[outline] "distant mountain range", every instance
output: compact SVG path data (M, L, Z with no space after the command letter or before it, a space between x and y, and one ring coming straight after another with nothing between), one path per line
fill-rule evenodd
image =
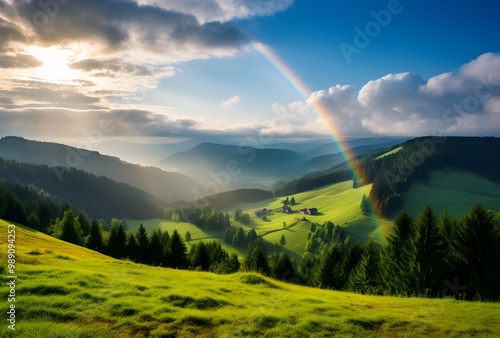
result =
M265 181L271 181L280 177L288 177L300 173L295 169L308 158L292 150L274 149L258 149L250 147L241 147L234 145L224 145L212 143L202 143L187 151L170 156L159 163L162 168L181 172L202 182L210 182L227 181L227 185L220 183L218 185L251 186L258 181L258 185Z
M55 143L32 141L17 137L5 137L0 140L0 158L15 160L22 163L38 164L47 165L53 167L58 166L70 168L76 168L98 176L103 176L141 189L169 201L173 201L188 198L191 191L196 185L192 179L180 173L167 172L155 167L145 167L125 162L116 157L107 156L94 151L89 151ZM64 180L64 170L53 170L60 180Z
M315 171L328 169L345 161L345 154L339 153L334 143L327 143L318 146L310 143L300 143L297 147L304 152L293 151L293 145L284 143L276 145L282 149L258 148L230 145L224 145L212 143L202 143L191 149L173 155L159 162L158 166L166 170L181 172L201 182L218 182L219 178L223 176L229 179L232 188L247 187L261 187L270 182L297 177ZM375 139L371 141L365 140L352 143L363 145L352 148L350 153L357 156L370 153L378 149L385 148L400 143L402 139Z

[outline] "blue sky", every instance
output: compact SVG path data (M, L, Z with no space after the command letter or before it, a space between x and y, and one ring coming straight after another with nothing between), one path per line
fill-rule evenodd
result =
M453 1L403 0L399 1L295 0L136 0L9 1L0 0L0 29L4 38L0 40L0 135L14 134L36 139L80 140L96 129L105 137L150 140L199 137L252 137L258 135L272 135L275 139L324 137L330 134L328 124L335 125L345 137L386 136L453 135L500 135L500 19L500 4L495 1ZM252 47L252 43L262 44L275 53L310 90L298 93L279 71ZM317 106L322 106L322 117L318 116Z

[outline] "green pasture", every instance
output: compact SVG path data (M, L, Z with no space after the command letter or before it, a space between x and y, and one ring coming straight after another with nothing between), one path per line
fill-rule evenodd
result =
M500 184L474 174L469 172L452 170L437 170L430 173L428 179L419 181L412 184L404 197L405 203L405 209L413 216L417 216L425 205L430 205L438 216L445 210L454 218L459 217L469 212L471 206L477 203L482 203L488 209L499 212L500 210Z

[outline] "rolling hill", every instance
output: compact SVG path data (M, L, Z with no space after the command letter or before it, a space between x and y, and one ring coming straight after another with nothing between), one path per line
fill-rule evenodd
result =
M99 176L103 176L141 189L169 201L175 201L185 198L190 198L190 190L196 185L192 179L180 173L166 172L154 167L144 167L124 162L118 158L102 155L98 152L85 150L54 143L31 141L18 137L5 137L0 140L0 157L25 163L46 165L54 168L58 166L78 169ZM59 180L64 180L65 171L60 168L52 170Z
M381 148L387 148L401 143L407 140L407 138L364 138L360 139L354 139L346 141L347 149L352 149L356 148L359 150L364 150L361 154L366 154L374 151ZM339 149L335 142L329 142L310 149L303 153L311 158L316 157L335 154L339 154Z
M189 336L212 337L252 336L295 337L355 336L364 337L439 337L443 336L456 337L473 336L494 337L500 335L500 306L496 303L465 302L450 299L400 298L381 296L371 296L310 288L281 282L251 273L240 273L225 275L145 266L113 259L83 248L63 242L19 225L16 228L16 276L15 329L19 337L166 337ZM0 329L0 336L6 336L11 333L5 322ZM7 233L7 223L0 220L0 231ZM6 235L0 241L2 247L6 246ZM6 251L2 251L2 262L6 261Z
M161 167L168 170L173 170L185 173L189 176L194 177L203 182L212 182L217 180L216 176L223 172L228 179L228 185L237 183L236 187L247 186L259 186L261 182L269 182L282 177L289 177L297 174L296 166L305 160L304 156L294 151L278 149L260 149L249 147L241 147L233 145L224 145L212 143L203 143L187 151L178 153L165 159L160 162Z

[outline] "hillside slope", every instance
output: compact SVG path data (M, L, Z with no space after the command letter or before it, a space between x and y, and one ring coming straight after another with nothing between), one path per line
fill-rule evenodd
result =
M154 167L144 167L121 161L119 158L103 155L97 152L85 150L54 143L31 141L18 137L5 137L0 140L0 157L26 163L52 166L71 167L100 176L108 177L119 182L125 183L170 201L174 201L189 197L187 193L194 185L193 179L179 173L166 172ZM54 173L60 180L64 180L65 171L55 169Z
M482 203L488 209L496 212L500 212L500 184L469 172L457 170L435 170L430 172L426 179L415 181L404 195L405 209L413 216L417 216L425 205L431 205L435 211L439 214L446 210L451 217L460 217L468 212L470 206L477 203Z
M38 213L40 201L45 200L55 204L59 208L65 203L69 204L76 212L84 211L93 218L101 218L109 220L113 218L142 217L142 218L157 217L163 214L163 209L165 205L165 201L151 194L126 184L118 182L102 176L98 176L72 168L64 173L64 180L60 181L52 168L42 165L26 164L0 158L0 185L4 190L0 189L0 215L3 207L2 201L8 189L29 208L24 211L28 212L27 217L32 212ZM20 222L24 220L13 218ZM49 223L42 226L47 227Z
M280 282L253 274L243 273L224 275L149 267L112 259L86 249L66 243L24 227L16 226L16 333L23 337L173 337L178 336L225 337L236 336L315 337L336 336L383 337L475 336L492 337L500 335L500 307L498 303L463 302L450 299L396 298L364 295L315 289ZM6 336L9 330L5 324L0 327L0 336ZM7 233L7 223L0 220L0 232ZM6 236L1 238L1 247L6 248ZM2 262L6 261L3 249Z

